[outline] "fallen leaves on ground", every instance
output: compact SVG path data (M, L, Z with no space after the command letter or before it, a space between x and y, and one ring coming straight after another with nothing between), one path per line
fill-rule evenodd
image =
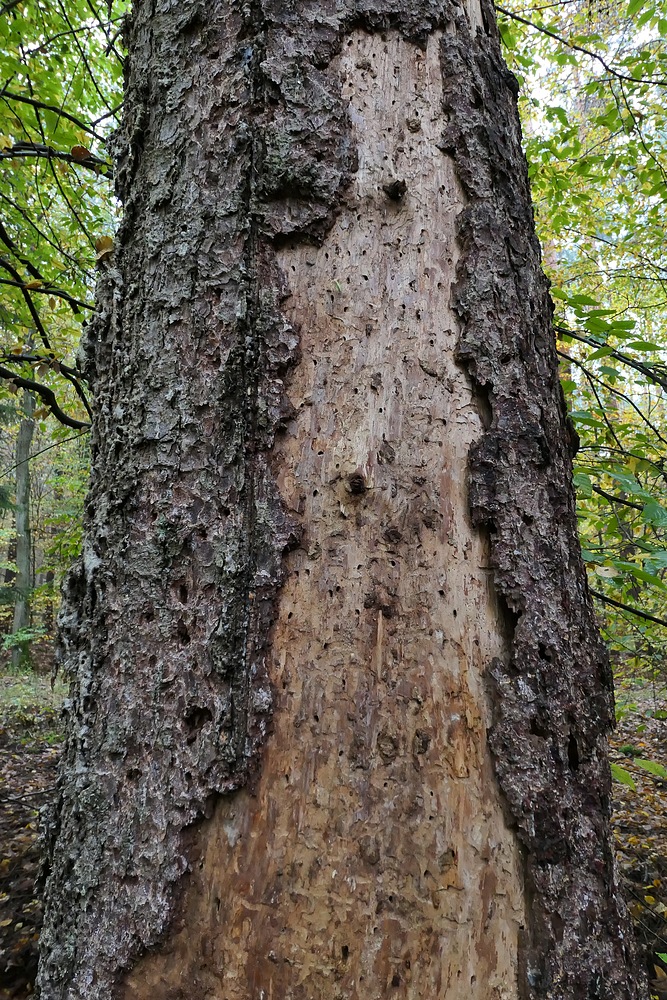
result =
M34 706L4 706L0 718L0 767L3 779L0 791L0 1000L19 1000L30 995L33 988L37 964L37 947L42 918L41 898L34 887L40 860L40 851L38 839L39 809L51 799L55 782L57 762L60 750L57 743L59 722L58 714L52 707Z
M613 781L613 824L618 866L642 956L651 984L651 995L667 1000L667 780L646 770L646 765L637 763L647 761L663 766L667 764L667 714L665 702L655 698L635 707L620 720L611 740L611 761L630 774L635 788Z

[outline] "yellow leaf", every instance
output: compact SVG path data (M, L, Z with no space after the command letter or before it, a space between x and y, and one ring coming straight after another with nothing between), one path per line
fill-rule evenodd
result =
M595 571L597 575L603 578L613 578L619 575L619 571L615 567L611 566L596 566Z
M0 927L6 927L10 926L12 922L11 918L9 919L5 919L1 921L0 922Z
M43 281L38 279L34 279L24 284L25 289L37 289L43 287Z
M113 239L108 236L102 236L95 241L95 247L99 254L109 250L113 249Z
M10 149L12 148L13 144L12 140L8 137L0 133L0 151Z
M96 240L95 245L97 252L96 259L98 263L105 261L111 256L113 249L113 239L107 236L103 236Z

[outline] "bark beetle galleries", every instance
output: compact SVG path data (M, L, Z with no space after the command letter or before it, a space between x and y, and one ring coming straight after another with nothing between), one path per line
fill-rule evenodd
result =
M625 924L612 874L604 736L612 717L608 666L596 635L578 549L546 284L540 273L511 80L501 63L491 8L466 12L451 2L376 2L299 4L137 0L127 32L129 50L124 125L117 142L117 182L125 213L114 257L100 282L98 310L83 349L95 396L92 479L83 560L69 577L61 619L61 662L73 680L67 747L52 825L40 983L42 1000L152 995L182 996L203 976L209 996L260 996L252 968L278 975L283 997L308 997L285 961L277 965L258 938L233 985L210 958L210 914L229 907L231 926L247 926L230 911L252 891L236 881L236 897L212 897L211 884L227 885L221 863L253 816L265 818L257 844L268 834L274 801L261 790L274 751L261 760L274 699L286 699L275 681L280 588L310 543L285 559L298 538L297 518L276 486L296 418L288 397L306 371L293 322L308 306L307 280L286 273L293 262L307 275L312 252L321 284L360 169L349 95L343 96L340 68L347 46L360 53L350 79L373 78L374 43L436 53L444 112L439 143L443 165L453 159L465 209L458 214L458 277L453 299L460 324L458 357L490 415L490 426L470 452L470 493L474 523L490 533L493 567L510 646L490 636L494 720L490 737L499 782L524 851L527 915L519 987L524 998L634 997ZM408 996L445 995L442 926L458 887L455 849L442 843L437 886L427 865L414 875L412 925L383 881L398 877L386 859L403 850L374 831L359 838L359 865L387 867L368 884L384 928L372 964L377 981ZM485 746L483 697L466 713L464 687L445 682L440 703L449 706L447 727L420 724L409 741L417 763L439 753L451 781L464 779L465 757L445 756L476 733L475 755ZM382 608L400 616L403 580L376 579L374 600L365 608L381 690L393 637ZM181 933L173 920L192 824L213 813L198 846L208 917L192 901L198 866L191 871L182 911L196 922ZM373 526L372 536L401 547L418 509L422 531L432 531L450 516L431 510L416 473L402 523ZM464 390L448 359L438 364L436 338L420 370L443 400ZM351 789L367 774L372 788L379 775L361 730L353 730L348 758ZM300 967L325 996L338 996L334 969L350 961L354 943L343 941L332 966ZM401 733L379 718L376 751L384 768L404 767ZM380 480L391 466L401 435L397 431L360 462ZM201 941L184 994L170 955L199 933ZM388 192L397 177L389 172L375 185L385 211L410 212L411 183L399 199ZM370 489L353 498L355 525L362 534L381 493ZM423 812L411 764L400 803L406 815ZM504 965L486 928L475 959L498 971ZM385 362L371 392L400 399ZM307 886L330 901L332 879L312 869ZM350 348L373 341L373 316L366 314ZM521 902L503 904L488 878L482 896L509 913ZM417 682L405 702L424 714ZM411 944L411 955L392 950L392 935ZM358 976L343 995L367 996ZM472 971L462 996L482 990ZM420 119L410 111L407 130L418 137ZM515 996L513 985L500 981L497 996ZM274 750L282 764L279 710ZM256 774L256 799L241 789ZM417 954L427 939L434 950L427 961ZM337 517L350 520L343 490ZM126 972L149 949L134 978ZM304 596L292 573L289 594ZM344 364L345 324L337 341ZM487 820L502 841L502 822ZM323 558L337 559L332 542Z

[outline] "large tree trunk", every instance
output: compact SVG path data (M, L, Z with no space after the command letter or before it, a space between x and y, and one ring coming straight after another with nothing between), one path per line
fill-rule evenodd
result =
M16 497L15 514L16 536L16 560L15 595L13 621L13 633L27 629L30 623L30 593L32 586L32 538L30 516L30 456L35 424L33 417L35 406L34 395L24 390L23 395L23 416L20 423L17 437L15 457L16 473ZM12 649L11 660L13 669L18 669L29 657L29 643L26 642Z
M609 669L595 626L577 542L567 426L515 110L516 83L501 63L492 9L429 0L302 4L137 1L128 34L130 72L117 180L126 210L113 261L104 266L97 314L84 346L97 400L84 559L70 576L62 616L62 663L74 678L67 747L54 818L40 982L43 1000L216 997L222 1000L337 998L625 998L637 997L630 936L613 870L605 738L614 714Z

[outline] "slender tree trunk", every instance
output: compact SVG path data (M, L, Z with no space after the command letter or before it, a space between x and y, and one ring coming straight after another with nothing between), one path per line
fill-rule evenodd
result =
M501 62L492 8L449 3L352 0L348 5L137 0L128 30L128 89L117 176L125 213L113 261L102 265L98 313L83 345L97 401L84 557L69 578L61 619L61 662L73 679L67 748L54 812L40 978L42 1000L216 997L231 1000L378 998L629 1000L638 996L629 929L615 879L609 827L609 778L605 738L614 717L609 667L595 625L577 541L566 413L558 379L547 285L540 269L515 105L516 83Z
M32 548L30 514L30 457L34 428L34 421L32 417L35 407L35 401L32 394L23 390L23 417L20 423L15 452L16 476L16 499L15 514L16 536L16 558L15 597L13 621L13 633L17 632L28 627L30 623L30 593L32 586ZM14 669L18 668L29 656L29 643L24 643L12 650L11 662Z

